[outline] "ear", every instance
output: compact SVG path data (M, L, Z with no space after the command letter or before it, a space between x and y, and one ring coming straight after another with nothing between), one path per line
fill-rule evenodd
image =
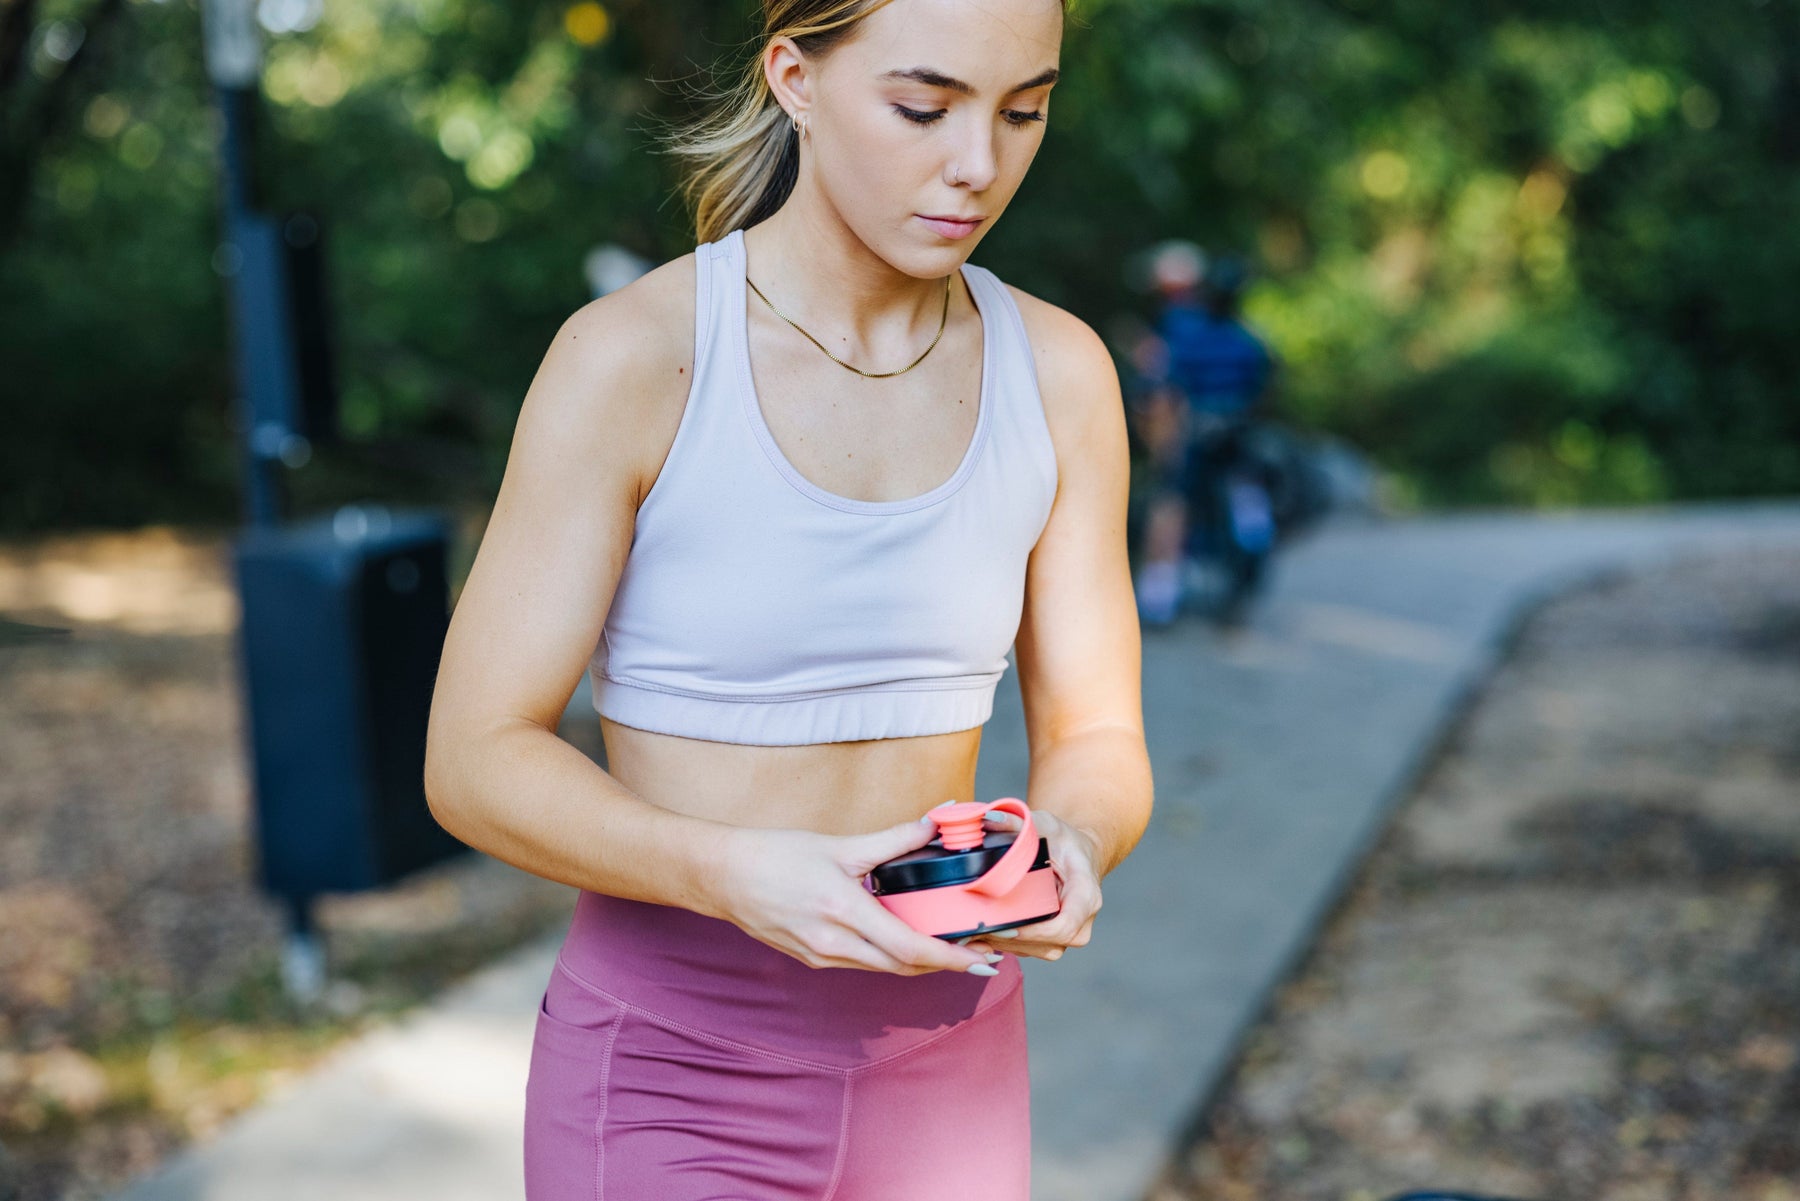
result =
M810 105L810 91L808 80L810 65L794 39L785 36L772 39L765 49L762 61L766 81L775 98L789 114L804 113Z

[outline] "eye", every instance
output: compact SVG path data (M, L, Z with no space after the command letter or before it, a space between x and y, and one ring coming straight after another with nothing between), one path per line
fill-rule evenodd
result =
M925 125L933 123L943 116L944 110L938 110L930 112L922 112L910 109L896 104L893 108L907 120L916 124Z
M906 120L915 124L928 125L936 122L944 115L945 109L925 112L910 109L897 104L892 107ZM1032 122L1040 122L1044 120L1042 111L1031 111L1003 110L1003 115L1009 124L1020 128Z

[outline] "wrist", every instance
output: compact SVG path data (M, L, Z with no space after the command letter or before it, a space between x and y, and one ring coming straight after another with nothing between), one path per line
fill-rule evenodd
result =
M730 921L729 899L733 891L731 881L734 868L743 861L739 849L745 831L740 826L699 818L699 825L690 844L688 893L692 899L687 908L711 917Z
M1065 821L1065 826L1085 842L1096 877L1104 876L1109 865L1105 850L1106 844L1099 830L1086 824Z

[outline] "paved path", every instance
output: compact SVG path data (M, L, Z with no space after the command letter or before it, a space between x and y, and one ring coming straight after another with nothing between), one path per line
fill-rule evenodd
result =
M1336 522L1295 545L1274 571L1271 594L1246 631L1226 638L1197 623L1146 634L1144 689L1158 800L1153 822L1135 854L1106 881L1106 903L1090 944L1058 963L1024 960L1032 1051L1035 1201L1137 1201L1214 1087L1275 986L1289 973L1381 826L1531 604L1582 578L1676 555L1760 544L1800 545L1800 502L1536 516L1506 513L1372 523ZM495 965L411 1019L346 1047L317 1072L121 1196L120 1201L376 1201L507 1201L520 1198L520 1108L533 1014L555 947L539 943ZM1014 673L1008 672L985 736L977 795L1022 794L1027 760Z

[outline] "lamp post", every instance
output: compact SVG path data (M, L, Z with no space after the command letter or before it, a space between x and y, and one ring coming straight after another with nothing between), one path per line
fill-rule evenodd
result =
M310 456L310 444L297 430L297 372L286 269L277 220L257 209L260 198L255 168L256 124L263 53L253 0L202 0L202 26L205 60L218 112L222 238L215 253L215 267L226 280L231 318L234 371L231 422L239 447L246 528L272 530L280 525L286 504L283 466L301 466ZM313 922L310 899L286 898L289 922L282 960L283 981L291 994L308 1001L322 994L326 973L324 949Z
M310 456L310 442L300 431L297 357L294 344L289 282L280 221L259 209L254 150L262 53L254 0L202 0L202 24L207 72L213 85L219 116L223 237L216 252L215 267L227 280L232 321L235 386L232 419L241 450L246 521L251 526L274 526L286 505L281 468L302 466Z

